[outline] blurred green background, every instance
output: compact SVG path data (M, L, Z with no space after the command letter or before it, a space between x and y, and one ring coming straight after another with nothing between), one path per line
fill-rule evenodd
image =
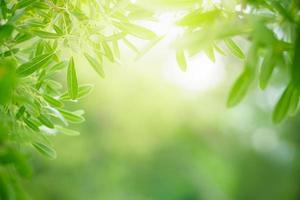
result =
M213 64L204 57L195 58L190 61L189 70L184 74L178 68L172 51L162 43L136 62L127 49L123 49L122 65L106 63L105 68L107 75L106 80L100 80L81 60L80 82L96 84L93 93L79 104L69 105L75 109L84 107L86 122L82 125L72 127L80 130L81 135L76 137L61 135L53 136L52 140L59 157L55 160L48 160L36 153L33 153L32 162L35 173L31 179L23 181L27 190L33 199L44 200L174 200L279 200L299 199L299 170L299 143L299 117L295 116L279 126L271 124L271 109L278 91L271 88L265 93L253 90L245 102L231 110L225 107L229 86L241 69L239 61L217 58L218 62Z

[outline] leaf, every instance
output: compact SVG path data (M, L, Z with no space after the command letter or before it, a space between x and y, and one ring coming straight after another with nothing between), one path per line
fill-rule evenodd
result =
M182 50L177 50L176 55L176 59L179 66L182 71L186 71L187 67L187 65L185 55L183 50L181 49Z
M67 77L68 89L69 95L73 100L77 98L78 94L78 84L76 72L74 65L74 61L73 57L71 57L68 68L67 73Z
M0 53L0 57L7 57L15 54L19 52L19 49L15 48L10 50L9 50L2 53Z
M279 123L288 115L291 103L292 97L294 92L294 88L293 88L292 84L289 84L284 91L280 98L275 107L275 109L273 113L273 122L275 123Z
M103 78L105 78L105 74L102 67L102 63L99 63L97 60L86 53L84 55L85 57L96 72Z
M25 111L26 110L24 106L21 106L16 114L16 118L19 119L22 117Z
M52 57L55 54L53 53L49 53L41 55L37 57L36 57L30 61L21 65L17 70L17 74L22 77L25 77L33 73L37 70L44 66Z
M205 23L210 23L216 19L220 14L220 10L216 9L213 10L205 12L203 12L199 10L194 11L188 14L181 19L176 24L180 26L199 26Z
M27 126L33 130L33 131L38 132L40 131L38 125L36 124L32 121L28 119L24 118L23 119L24 121Z
M241 59L245 59L245 56L243 52L240 48L232 39L228 38L224 40L225 45L226 45L233 55Z
M261 89L265 89L267 86L274 69L275 65L274 57L273 57L274 55L272 51L269 51L267 55L265 57L261 67L259 79L259 84Z
M61 37L62 35L60 34L49 32L37 30L34 30L32 31L33 33L34 34L41 38L48 39L56 39Z
M49 128L53 129L54 127L54 125L49 118L48 119L45 115L41 114L38 118L39 121L44 125Z
M215 62L216 58L215 59L214 47L213 46L209 46L206 50L205 48L205 52L209 59L213 62Z
M156 34L150 30L144 27L133 24L127 23L119 23L115 22L114 25L119 28L123 30L126 33L128 33L132 35L141 39L150 40L156 38Z
M110 47L109 46L104 40L102 43L102 46L104 50L106 57L112 62L114 62L114 57Z
M61 127L62 126L57 126L56 128L59 132L69 136L76 136L80 135L80 132L73 130Z
M39 142L36 142L32 144L40 153L47 157L51 159L55 159L57 157L56 152L53 148L49 146Z
M300 93L299 89L295 88L291 97L289 110L289 114L290 116L294 116L297 113L299 101Z
M46 94L43 95L45 96L43 96L46 101L52 106L57 107L63 107L63 103L60 101Z
M6 24L4 25L0 25L0 41L5 41L10 38L13 32L14 28L14 26L10 24Z
M85 121L85 120L82 116L77 114L78 113L67 111L68 110L59 109L59 111L65 119L72 123L81 123Z
M228 107L232 107L240 103L247 93L249 87L252 81L252 71L247 66L246 69L244 71L235 82L232 87L230 91L229 96L227 101L227 105Z
M93 87L94 86L89 84L86 84L79 86L78 90L78 94L77 99L79 99L79 100L87 96L92 92ZM60 99L63 100L71 100L71 99L68 93L64 93L61 97L60 95Z

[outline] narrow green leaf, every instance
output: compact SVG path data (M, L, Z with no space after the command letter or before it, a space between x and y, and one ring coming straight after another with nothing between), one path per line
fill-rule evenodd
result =
M54 126L54 125L49 118L42 114L37 118L43 125L44 125L49 128L52 128L53 130Z
M66 111L68 110L59 109L59 111L65 119L72 123L81 123L85 121L85 119L80 115L74 112Z
M275 109L273 113L273 122L275 123L279 123L288 115L290 107L292 97L294 90L294 89L292 85L293 84L289 84L285 90L284 91L280 98L275 107Z
M177 23L177 25L182 26L198 26L203 24L206 23L214 21L220 14L220 10L216 9L215 10L207 11L208 12L203 12L199 10L194 11L190 13L185 16L180 20Z
M17 70L17 74L22 77L25 77L33 73L37 70L44 66L52 57L55 54L53 53L49 53L41 55L37 57L36 57L30 61L21 65Z
M299 89L295 88L291 97L289 109L289 114L290 116L294 116L297 112L299 103L300 92Z
M88 84L84 84L84 85L79 86L78 90L78 94L77 99L79 99L79 100L87 96L91 93L93 89L93 85ZM71 100L71 98L67 92L65 93L61 96L60 95L60 100Z
M57 99L54 98L46 94L44 94L44 98L51 106L58 107L63 107L63 103Z
M179 50L177 50L176 55L176 59L179 66L182 71L186 71L187 68L187 64L185 55L183 50L181 49Z
M16 118L19 119L22 117L25 111L26 110L24 106L21 106L16 114Z
M209 59L213 62L215 62L216 58L215 57L214 47L213 46L209 46L206 50L205 48L205 52Z
M100 63L94 58L86 53L84 55L85 57L96 72L103 78L105 78L105 74L102 67L102 63Z
M34 131L37 132L39 132L40 131L38 125L36 124L32 121L28 119L24 118L23 119L25 124Z
M49 32L39 30L35 30L31 32L34 32L32 33L41 38L48 39L56 39L61 37L62 35L60 34Z
M78 84L76 72L74 64L74 60L72 56L71 59L70 59L67 73L67 77L68 89L69 95L73 100L77 98L78 92Z
M76 136L80 135L80 132L73 130L61 127L62 126L57 126L56 128L59 132L69 136Z
M114 57L110 47L109 46L104 40L102 43L102 45L103 49L107 58L112 62L114 62Z
M53 148L49 146L39 142L36 142L32 144L41 154L51 159L55 159L57 157L56 152Z
M273 72L275 65L274 57L273 52L270 51L265 57L261 67L259 79L259 84L261 89L265 89L267 86Z
M241 49L232 39L228 38L224 40L224 41L226 45L233 55L241 59L245 59L245 56L242 50Z
M228 107L232 107L240 103L247 93L249 87L251 83L253 78L251 69L247 69L249 68L247 66L246 69L244 71L235 82L232 87L230 91L229 96L227 101L227 105Z

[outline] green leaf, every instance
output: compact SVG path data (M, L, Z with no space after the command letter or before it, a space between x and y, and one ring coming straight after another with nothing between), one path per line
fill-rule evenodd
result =
M259 79L259 84L261 89L265 89L267 86L273 72L275 65L274 56L275 56L272 51L269 51L267 55L265 57L261 67Z
M114 25L122 30L126 33L128 33L132 35L141 39L150 40L156 38L156 34L150 30L144 27L138 25L127 23L119 23L115 22Z
M38 132L40 131L38 125L31 120L24 118L23 119L23 120L27 126L33 130L33 131Z
M243 52L240 48L232 39L228 38L229 39L225 39L224 41L226 45L233 55L241 59L245 59L245 56Z
M55 53L49 53L41 55L37 57L36 57L30 61L21 65L17 70L17 74L22 77L25 77L33 73L37 70L44 66L44 65L48 63L51 59L54 54Z
M72 56L69 62L67 73L67 82L69 95L73 100L77 98L78 94L78 84L76 72L74 64L74 60Z
M199 26L205 23L208 23L214 21L220 14L220 10L216 9L215 10L207 11L208 12L203 12L199 10L194 11L190 13L185 16L180 20L177 23L177 25L182 26Z
M53 129L54 127L54 125L49 118L42 114L38 117L38 120L44 125L49 128Z
M246 69L244 71L235 82L232 87L227 101L227 105L228 107L232 107L240 103L247 93L249 87L253 79L252 71L247 66Z
M14 28L14 26L10 24L4 24L6 25L1 25L0 28L0 41L5 41L10 38L13 32Z
M44 94L44 98L51 106L58 107L63 107L63 103L57 99L54 98L46 94Z
M102 46L104 50L106 57L112 62L114 62L114 57L110 47L109 46L104 40L102 43Z
M215 62L216 58L215 57L214 47L213 46L209 46L206 50L205 48L205 52L209 59L213 62Z
M60 34L49 32L38 30L34 30L31 32L37 36L44 39L56 39L61 37L62 35Z
M187 67L187 65L185 55L183 50L181 49L179 50L177 50L176 55L176 59L179 66L182 71L186 71Z
M79 100L87 96L91 93L93 89L93 85L88 84L84 84L84 85L79 86L78 90L78 94L77 99L79 99ZM65 93L61 96L60 97L61 100L71 100L71 98L67 92Z
M32 144L40 153L47 157L51 159L55 159L57 157L56 152L53 148L49 146L39 142L36 142Z
M59 132L69 136L76 136L80 135L80 132L73 130L61 127L62 126L56 126L56 128Z
M103 78L105 78L105 74L102 67L102 63L99 62L94 58L86 53L84 55L85 57L96 72Z
M294 116L297 113L299 101L300 93L299 89L295 88L291 97L289 110L289 114L290 116Z
M65 119L72 123L81 123L85 121L85 120L82 116L77 114L78 113L67 111L68 110L59 109L59 111Z
M19 119L22 117L25 111L26 110L24 106L21 106L16 114L16 118Z
M275 107L275 109L273 113L273 122L275 123L279 123L288 115L291 103L292 97L294 92L294 88L293 88L292 84L289 84L284 91L280 98Z

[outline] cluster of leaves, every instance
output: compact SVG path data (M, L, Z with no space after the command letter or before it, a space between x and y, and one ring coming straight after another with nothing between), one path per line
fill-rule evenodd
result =
M76 0L72 1L66 0L0 0L0 199L21 199L26 198L18 182L19 176L30 176L31 171L27 156L23 153L32 146L39 152L51 159L56 158L56 152L51 146L48 135L63 133L69 135L79 135L77 131L69 129L69 125L84 122L83 110L70 110L68 105L81 99L91 92L93 86L86 84L80 85L77 76L75 55L82 55L90 65L101 77L105 76L103 65L104 60L115 62L120 56L119 45L120 41L137 52L139 50L129 41L128 36L132 36L146 40L156 39L156 35L151 31L134 23L135 20L151 18L152 13L146 11L142 8L124 0L106 0L102 1L94 0ZM57 81L57 76L66 76L67 83L65 85Z
M244 61L244 69L233 85L229 95L227 105L230 107L237 105L246 95L250 87L254 82L258 82L259 87L264 91L272 78L280 77L280 82L285 84L285 89L274 109L273 116L273 122L278 123L288 116L297 113L300 94L300 24L299 0L287 0L283 1L275 0L233 0L235 1L204 2L194 1L195 6L188 10L186 14L176 24L186 29L176 44L177 50L177 60L182 70L186 70L187 65L186 58L186 54L192 56L204 51L213 62L217 51L220 55L224 55L228 52L240 59ZM237 39L243 42L248 48L246 56L237 43ZM282 74L286 74L286 78L282 78ZM276 74L275 69L281 72Z

